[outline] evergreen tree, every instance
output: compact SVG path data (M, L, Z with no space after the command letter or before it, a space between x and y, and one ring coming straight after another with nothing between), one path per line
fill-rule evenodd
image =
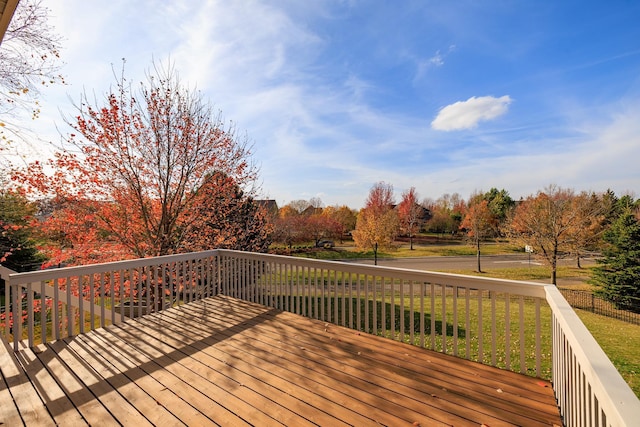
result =
M44 256L36 249L32 236L31 222L35 211L35 205L29 202L22 196L14 192L0 189L0 263L8 268L20 272L38 269L44 260Z
M603 258L598 261L599 265L594 269L591 283L599 287L595 293L614 303L617 308L636 312L640 312L640 222L631 209L626 209L611 225L609 229L604 233L603 239L607 244L603 251Z

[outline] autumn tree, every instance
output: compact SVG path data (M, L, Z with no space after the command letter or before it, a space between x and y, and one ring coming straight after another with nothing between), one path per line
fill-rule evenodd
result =
M599 243L606 228L606 213L611 208L607 206L608 198L604 195L599 195L595 193L583 191L572 199L573 206L572 208L577 217L573 225L569 231L570 236L569 241L570 249L572 253L576 258L577 267L581 269L581 259L586 250L596 250Z
M420 230L424 221L424 209L418 202L418 195L414 187L402 193L402 199L397 208L400 225L400 232L408 236L410 243L410 250L413 250L413 238Z
M481 267L481 243L485 238L489 236L494 232L497 219L489 207L489 202L481 197L472 197L464 214L463 219L459 228L465 230L468 236L476 248L477 268L477 272L482 272Z
M597 260L598 264L593 270L591 283L597 286L597 294L614 303L617 308L634 311L640 313L640 221L638 212L630 208L626 208L603 234L606 245L602 251L603 257Z
M182 243L180 252L194 252L218 248L249 251L254 252L267 252L269 245L273 226L264 206L258 204L250 197L246 197L243 190L234 182L232 178L220 172L214 172L204 183L197 193L193 206L186 214L183 229L184 237L179 239Z
M431 212L431 217L427 224L429 231L440 233L455 233L459 228L460 223L462 219L462 214L465 208L465 203L460 194L456 193L451 194L445 193L435 201L427 201L427 207Z
M321 212L320 213L316 213L305 218L305 235L309 237L314 242L314 246L319 247L320 243L323 239L334 238L340 233L341 225L332 217Z
M185 225L191 217L189 213L207 201L199 193L219 172L230 178L229 185L241 187L248 198L253 194L257 171L251 160L250 148L246 140L238 137L234 128L225 124L198 92L183 85L173 66L159 67L154 65L146 80L136 87L129 84L123 73L115 78L115 86L102 101L92 101L84 94L77 105L77 116L67 122L74 130L52 160L45 162L34 162L25 170L15 172L15 179L27 184L32 192L46 198L75 202L81 212L111 239L118 241L122 247L121 258L157 256L174 253L185 247ZM82 221L77 215L73 220Z
M535 254L551 268L551 282L557 285L557 262L562 253L570 251L572 238L571 231L579 221L579 215L573 208L574 192L570 190L552 185L534 195L529 196L517 206L509 225L510 236L523 246L528 245L532 247Z
M356 227L353 233L353 239L359 249L372 249L374 253L374 262L377 266L377 258L378 250L391 248L398 231L399 223L397 212L393 207L395 203L393 193L393 189L392 185L380 181L372 187L365 203L365 207L360 211L357 218Z
M0 46L0 114L2 114L0 133L2 140L0 151L9 148L12 137L20 134L21 128L11 119L21 112L26 112L35 119L39 113L38 99L41 88L64 81L59 72L61 65L59 58L61 39L54 31L48 22L49 11L40 0L20 0Z
M357 217L357 212L345 205L340 206L330 206L324 209L322 215L327 216L333 219L337 225L336 234L334 237L343 241L344 236L355 229Z
M273 241L284 244L291 250L294 243L298 243L304 241L304 230L305 218L299 213L297 209L288 204L279 209L278 215L274 222Z

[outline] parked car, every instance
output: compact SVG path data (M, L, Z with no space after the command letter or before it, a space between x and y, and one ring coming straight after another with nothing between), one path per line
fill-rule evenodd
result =
M323 247L321 248L329 249L335 247L335 245L334 241L330 240L320 240L318 243L318 247Z

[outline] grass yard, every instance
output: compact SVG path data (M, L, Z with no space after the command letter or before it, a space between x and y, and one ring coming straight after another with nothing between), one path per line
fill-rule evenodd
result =
M473 270L448 270L447 273L461 274L506 279L510 280L531 281L549 283L551 275L551 269L545 266L534 265L525 267L511 268L485 269L480 273ZM563 281L570 281L575 284L571 287L578 289L583 288L590 290L593 288L587 282L590 277L592 267L579 268L572 266L559 266L557 269L557 279L559 283Z
M588 312L583 310L576 310L577 314L586 326L622 376L640 399L640 326Z

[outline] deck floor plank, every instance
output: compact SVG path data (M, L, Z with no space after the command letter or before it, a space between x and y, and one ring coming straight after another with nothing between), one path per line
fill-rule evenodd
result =
M146 392L155 402L158 407L157 415L161 416L165 411L171 412L177 421L169 417L161 418L162 424L167 426L180 425L211 425L215 424L165 385L170 385L173 378L165 376L162 372L150 373L146 372L129 359L122 349L117 348L117 343L104 341L99 333L80 335L77 339L81 340L88 348L108 360L120 374L116 374L125 380L135 384Z
M0 399L9 395L16 403L0 410L0 422L21 420L25 425L55 424L66 414L85 424L98 425L118 424L139 427L146 425L176 426L181 425L332 425L368 425L545 426L562 425L548 382L472 362L232 298L217 296L62 340L14 355L0 348L0 361L14 362L1 365ZM46 395L44 389L47 384L53 388L53 394Z
M60 387L68 397L89 425L112 426L118 426L119 424L115 417L108 411L101 400L97 399L66 363L52 350L48 348L37 352L36 356L43 366L58 383Z
M280 335L278 340L269 340L261 330L257 335L255 327L251 328L252 335L239 333L234 330L227 330L222 322L216 332L227 337L216 348L226 344L235 343L234 349L228 351L238 359L244 359L251 354L263 363L268 362L268 369L272 370L279 367L284 371L289 371L289 375L283 374L291 381L306 387L318 386L311 389L318 395L314 403L320 398L329 398L334 401L342 401L344 406L373 422L388 425L400 420L411 423L418 419L428 420L429 425L478 425L463 418L442 411L436 406L432 405L428 414L424 411L428 406L424 401L419 403L419 411L409 408L407 399L395 390L389 390L355 376L343 373L344 365L331 359L336 356L325 351L320 354L314 354L311 348L290 343L292 334ZM208 312L207 316L213 319L206 325L212 325L217 317L223 313ZM195 318L188 324L190 328L197 328L198 323L202 325L202 319ZM172 319L173 324L191 315L191 311L179 319ZM368 376L368 366L362 371L364 376ZM252 324L252 320L244 319L243 323ZM434 399L427 395L427 399Z
M51 426L56 425L44 406L39 404L40 398L37 392L22 369L12 350L4 339L0 339L0 381L3 381L0 385L0 423L8 426L21 424L27 422L34 425Z
M84 388L88 390L95 396L100 396L100 401L107 411L111 414L117 414L117 419L119 423L141 427L152 425L136 408L130 401L126 399L103 377L92 367L91 359L87 360L80 354L73 350L73 347L67 342L61 340L49 344L49 348L55 352L57 356L78 378L82 383Z
M153 324L154 328L148 328L149 323L142 319L135 322L121 327L133 336L139 337L155 347L160 353L168 355L182 369L188 370L203 382L197 387L208 394L212 392L217 396L216 400L230 406L233 411L253 413L252 418L257 416L257 410L285 425L315 425L298 414L303 413L308 416L305 412L296 413L296 409L312 410L306 405L303 409L295 398L287 394L280 394L281 400L275 402L266 396L272 394L277 395L282 392L270 384L257 381L251 375L233 375L232 361L217 361L192 346L184 345L191 333L191 328L178 327L184 336L179 339L173 338L166 329L159 333L157 325ZM324 417L318 420L321 425L338 425L335 418ZM265 389L265 395L255 391L261 388ZM242 405L248 406L243 410Z
M82 339L86 336L85 335L64 339L69 349L74 352L95 370L102 380L119 393L129 406L133 407L151 423L156 425L162 423L165 427L176 426L184 426L184 424L169 411L161 405L149 394L145 391L144 386L128 377L116 369L113 365L91 346Z
M341 408L335 407L334 402L327 399L323 407L317 408L308 403L312 398L316 401L317 397L298 387L288 379L277 376L272 371L272 365L267 372L259 366L264 365L264 361L258 359L255 364L247 363L244 359L244 355L229 353L216 349L212 342L207 341L207 336L194 337L195 331L186 321L181 328L173 323L158 323L149 316L140 322L156 329L160 326L164 332L164 338L174 345L193 349L192 357L209 369L216 371L220 375L241 383L243 387L249 387L253 393L260 393L263 404L272 405L280 405L297 414L301 414L313 424L326 425L350 425L340 422ZM191 341L187 340L180 332L185 326L190 328L189 336L195 338ZM282 398L273 403L272 396L278 395ZM260 405L259 401L252 400L252 404ZM241 388L238 397L245 393Z
M122 360L126 359L130 369L139 369L143 375L148 375L155 379L167 393L166 397L161 401L163 405L173 411L174 400L180 400L187 403L188 407L185 411L183 405L179 405L181 410L179 418L188 425L238 425L247 424L241 417L227 410L209 397L198 390L195 380L186 371L176 372L171 366L173 362L164 357L154 359L150 358L142 348L144 343L138 342L133 343L138 347L132 346L131 342L127 341L127 334L121 334L125 339L113 333L113 328L107 328L94 331L96 335L102 340L104 346L116 346L121 352Z
M46 406L48 411L58 425L82 425L86 423L78 409L73 403L70 398L46 369L37 356L38 352L46 351L46 345L39 345L32 349L22 348L16 356L20 361L26 373L43 401L46 402Z
M404 381L404 385L410 386L417 375L421 383L421 389L429 395L437 395L442 407L443 393L456 393L464 399L454 399L472 405L472 410L480 412L487 411L494 405L498 411L510 412L513 421L532 425L539 423L546 425L558 415L554 400L544 388L551 386L545 381L534 381L519 374L514 374L506 381L500 377L493 377L495 369L487 369L482 365L439 353L429 352L428 356L435 359L437 363L420 364L415 361L425 361L425 352L410 345L398 343L394 346L380 346L378 337L331 325L326 325L320 332L327 334L335 345L332 349L337 359L358 370L363 370L367 366L378 366L377 362L383 361L383 369L374 372L384 379L387 373L394 373L395 380L411 378L411 381ZM284 329L291 321L280 321L285 317L291 317L291 313L279 313L277 322L279 335L285 330L291 336L301 340L301 345L310 346L314 344L312 337L319 332L317 323L296 318L295 328ZM439 372L431 366L439 366L447 361L448 366L445 372ZM266 323L256 325L256 330L266 331ZM458 408L454 408L459 415L463 412ZM368 369L369 374L374 373L373 369ZM390 386L397 392L397 386ZM408 370L410 375L402 375ZM482 369L482 376L477 372ZM504 399L509 394L509 400Z
M3 408L2 412L2 416L7 418L0 419L6 425L20 425L24 423L36 426L55 426L55 422L41 400L40 396L11 349L4 339L0 337L0 365L1 379L6 388L6 392L2 393L3 399L2 404ZM13 406L19 413L18 418L12 408ZM7 402L3 400L8 397Z
M242 385L236 382L226 382L222 384L214 382L216 378L208 378L200 372L193 370L191 366L185 366L173 358L172 350L162 351L163 344L152 337L145 334L138 334L131 325L120 325L120 327L107 328L108 332L114 336L126 341L134 342L139 350L142 358L148 358L149 362L157 363L161 369L171 374L182 381L171 386L172 391L179 387L179 391L174 391L208 417L220 417L225 414L229 417L235 417L235 414L241 414L242 418L253 420L259 425L267 425L274 424L274 419L249 403L239 399L231 392ZM276 422L281 425L287 425L281 422Z
M472 419L474 425L480 417L485 424L497 425L501 423L529 425L547 425L548 419L539 419L537 413L527 417L520 414L520 406L524 401L515 404L507 405L507 410L499 408L500 417L496 417L492 405L503 406L506 394L497 392L497 388L484 387L483 393L476 393L474 400L463 391L462 396L446 397L450 392L448 382L438 381L430 385L430 375L422 375L416 383L416 370L408 370L393 359L383 360L376 355L369 357L358 355L359 351L348 353L341 352L340 347L344 345L343 339L337 339L331 331L340 330L349 333L351 337L356 337L355 331L311 321L312 329L305 329L300 325L307 323L307 319L301 320L298 316L287 313L279 313L274 321L276 331L271 331L267 322L260 322L253 327L251 331L260 331L257 335L259 341L272 340L267 342L267 347L276 348L282 336L293 343L292 349L303 348L309 357L317 350L318 357L313 359L306 368L312 370L322 366L330 370L318 372L322 375L335 376L332 372L347 373L351 376L340 389L347 388L358 379L363 380L357 386L362 390L380 394L384 388L388 394L380 396L387 401L393 401L406 407L413 407L416 411L432 405L427 415L448 423L459 425ZM327 347L338 362L325 358ZM396 343L395 347L400 347L406 350L409 346ZM474 364L476 369L485 369L484 365ZM473 363L455 359L458 364ZM295 328L289 327L291 320L295 321ZM368 338L366 334L361 334L357 339ZM474 378L466 380L467 385L474 382ZM492 400L487 393L492 393L496 396ZM521 381L530 378L519 375ZM467 420L461 420L459 416L465 416ZM358 347L356 349L364 352L364 348ZM380 337L368 336L374 340ZM278 357L287 357L281 353ZM458 402L467 403L462 406ZM189 312L195 312L196 307Z
M271 384L276 386L275 393L279 390L287 395L294 396L298 402L294 401L296 410L304 410L304 414L313 422L320 422L320 425L339 425L341 419L346 423L365 424L370 423L375 420L383 422L380 418L387 413L378 413L379 409L374 406L368 406L364 407L353 400L353 395L345 395L345 400L349 403L344 405L337 404L336 394L345 394L344 390L337 391L333 388L324 387L324 394L318 390L319 383L309 376L307 371L297 372L293 361L273 355L274 347L259 350L257 355L253 355L250 350L251 343L245 345L243 340L240 345L232 346L231 341L239 334L232 331L218 333L217 337L212 337L210 331L201 333L194 342L189 344L215 359L219 360L240 373L243 377L252 376L265 384ZM149 316L144 320L148 322L155 322L156 326L165 330L176 328L175 324L182 324L190 329L190 335L198 331L198 323L190 321L185 315L177 318L164 315L163 317ZM322 413L330 414L333 418L327 419L331 423L322 422L324 417ZM273 395L270 389L264 388L259 392ZM396 417L387 421L398 421ZM358 407L361 411L355 411L354 406ZM219 337L224 336L224 341ZM331 397L326 396L331 393Z

